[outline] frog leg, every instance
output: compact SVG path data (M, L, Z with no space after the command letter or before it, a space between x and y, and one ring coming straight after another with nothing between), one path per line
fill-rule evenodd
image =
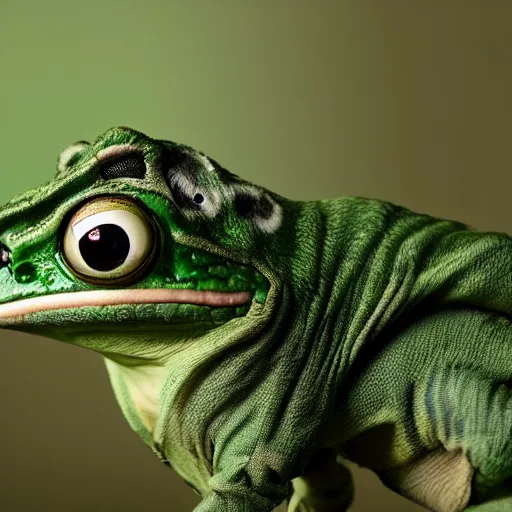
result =
M474 470L471 493L470 504L484 504L490 507L493 500L500 496L502 501L497 503L510 503L512 472L512 394L505 382L490 378L474 369L463 367L451 367L435 373L424 379L415 391L415 422L422 441L426 446L437 447L441 446L449 452L459 451L466 456ZM473 510L494 510L492 507Z
M471 484L474 471L469 461L461 451L448 451L441 447L424 455L410 463L390 470L378 472L379 477L385 486L429 510L437 512L461 512L467 504L471 494Z
M338 460L335 452L329 449L324 449L316 453L312 458L304 474L292 481L294 492L288 504L288 512L341 512L347 510L353 499L353 482L350 470Z

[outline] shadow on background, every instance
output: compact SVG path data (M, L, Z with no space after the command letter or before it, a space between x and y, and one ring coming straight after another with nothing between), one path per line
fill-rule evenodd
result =
M295 199L358 195L384 198L438 216L462 220L482 229L510 231L512 80L509 51L512 46L512 6L506 2L374 2L284 1L270 8L255 2L170 2L115 2L92 0L74 6L59 0L18 2L3 0L0 17L0 142L2 174L1 202L52 177L58 150L78 139L91 139L112 125L128 125L159 138L168 138L200 148L243 177ZM99 355L34 336L3 332L0 337L3 362L0 383L4 395L0 437L1 448L0 509L8 511L123 511L154 510L191 511L196 502L195 495L138 440L125 423L115 402ZM386 490L367 471L358 471L355 511L421 510Z

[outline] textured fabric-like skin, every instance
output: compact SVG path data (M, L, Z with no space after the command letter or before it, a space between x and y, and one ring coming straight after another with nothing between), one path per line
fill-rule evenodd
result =
M250 308L227 309L177 304L133 304L62 309L0 319L2 326L38 333L88 348L104 354L116 397L132 429L204 497L196 512L266 512L290 497L290 512L344 510L352 501L352 481L340 461L341 456L373 469L393 489L439 512L507 510L512 494L511 406L509 385L512 380L512 238L502 233L480 233L463 224L422 215L382 201L351 197L311 202L291 201L238 178L201 153L176 143L154 140L128 128L114 128L90 144L80 142L62 153L56 180L11 202L0 212L0 240L10 252L10 263L0 270L0 303L5 304L26 297L99 288L72 275L62 263L61 236L70 214L93 197L120 195L141 203L154 217L160 238L158 257L151 271L125 288L174 288L196 271L178 255L190 254L190 262L213 254L217 258L193 284L212 291L221 286L228 290L250 281L253 298ZM148 368L145 379L159 388L157 413L150 427L137 402L126 371ZM130 169L126 162L107 171L98 166L102 153L118 146L140 152L147 169ZM201 192L201 208L191 200Z

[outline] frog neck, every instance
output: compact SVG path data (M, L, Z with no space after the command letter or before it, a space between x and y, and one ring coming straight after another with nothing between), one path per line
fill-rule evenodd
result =
M155 363L140 364L131 366L120 363L110 358L105 358L106 365L115 395L124 415L131 426L141 438L151 445L153 434L159 413L160 397L164 381L169 369L165 366Z

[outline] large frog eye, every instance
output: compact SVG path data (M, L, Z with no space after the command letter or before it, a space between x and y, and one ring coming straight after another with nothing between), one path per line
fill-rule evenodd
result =
M63 240L63 252L64 260L75 275L86 281L107 284L114 284L136 279L149 264L156 250L155 229L150 219L138 205L126 198L101 197L89 201L73 215L66 228Z

